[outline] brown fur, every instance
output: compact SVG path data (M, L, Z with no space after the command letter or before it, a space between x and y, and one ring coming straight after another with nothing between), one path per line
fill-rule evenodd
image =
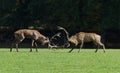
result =
M18 44L22 42L25 38L28 38L32 40L32 47L30 48L30 52L32 52L32 48L35 44L36 48L36 51L39 51L37 49L37 45L36 41L42 42L40 43L43 45L49 42L49 39L47 38L36 30L25 29L22 29L15 31L14 34L15 39L13 44L12 45L11 49L10 50L11 53L13 45L15 42L17 53L18 51Z

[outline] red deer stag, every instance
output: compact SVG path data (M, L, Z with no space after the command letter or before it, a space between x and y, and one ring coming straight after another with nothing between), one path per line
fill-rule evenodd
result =
M14 32L14 38L15 36L14 43L12 43L12 45L10 49L10 53L12 50L12 48L15 43L16 47L16 51L18 52L18 44L22 42L25 38L28 38L32 40L31 49L30 47L30 52L32 52L32 48L35 44L36 48L36 53L38 50L37 49L37 45L36 41L40 42L43 46L44 45L48 43L49 43L49 39L47 38L36 30L24 29L19 29L21 30L16 30L18 31Z
M78 52L80 52L80 50L83 46L84 42L92 42L96 45L98 46L98 47L95 52L97 52L100 46L104 47L103 48L104 53L105 51L105 47L103 43L101 43L101 36L95 33L90 33L82 32L76 33L76 34L71 36L70 38L69 36L69 32L68 34L67 30L62 27L58 26L58 28L64 31L65 31L66 35L67 35L67 39L68 41L76 46L79 44L80 44L80 47ZM73 51L74 48L72 46L72 48L69 52L69 53Z

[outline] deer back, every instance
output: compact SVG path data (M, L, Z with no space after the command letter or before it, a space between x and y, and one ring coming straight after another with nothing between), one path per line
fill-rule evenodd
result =
M78 35L78 40L81 41L83 40L85 42L89 42L97 40L99 37L100 39L100 35L99 35L95 33L91 33L83 32L79 32Z

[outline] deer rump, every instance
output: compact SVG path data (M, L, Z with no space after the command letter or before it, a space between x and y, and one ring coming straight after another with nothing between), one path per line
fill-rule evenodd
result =
M66 34L67 39L70 44L72 47L70 51L68 52L72 52L74 48L74 46L78 46L76 45L80 44L80 47L78 52L80 52L80 50L83 46L84 43L88 42L92 42L96 45L98 46L98 47L95 52L97 52L100 46L102 47L104 52L105 52L105 47L103 43L101 41L101 36L95 33L93 33L81 32L74 34L76 35L71 35L73 36L69 37L69 34L65 28L58 26L59 29L64 31Z

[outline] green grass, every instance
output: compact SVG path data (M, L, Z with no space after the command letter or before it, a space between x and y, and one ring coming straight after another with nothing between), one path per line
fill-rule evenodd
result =
M68 53L69 50L68 49L62 50L61 49L57 50L39 49L39 53L35 52L35 49L33 49L33 52L29 52L29 49L19 49L19 53L18 51L17 53L15 49L13 49L13 52L9 52L9 49L2 49L1 47L0 52L0 73L120 73L120 50L116 50L110 49L111 50L106 50L106 54L105 52L104 54L102 49L99 49L97 53L94 53L95 49L82 49L80 53L76 52L78 51L77 49L73 50L73 52L72 53Z

